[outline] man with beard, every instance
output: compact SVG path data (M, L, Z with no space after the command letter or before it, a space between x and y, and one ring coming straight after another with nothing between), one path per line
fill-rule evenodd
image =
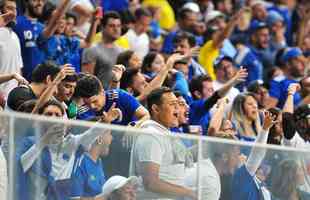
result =
M35 67L43 62L45 58L43 53L40 49L40 41L45 40L51 37L57 27L56 25L58 20L64 13L65 9L71 0L64 0L62 4L58 8L55 15L51 19L46 27L37 20L42 14L44 6L46 2L45 0L26 0L26 7L25 14L17 17L16 24L13 29L16 34L17 34L20 41L21 48L24 68L23 69L23 74L28 81L31 77L31 73Z
M271 98L270 99L270 107L274 107L276 106L280 108L282 108L287 98L287 93L289 85L293 83L298 83L299 79L301 79L305 74L305 64L302 57L302 53L300 49L298 48L288 48L284 53L282 57L282 60L284 64L282 67L282 70L284 74L283 76L276 77L275 79L271 80L270 85L269 93ZM299 92L294 93L294 104L295 106L299 104L302 100L302 98Z
M16 15L16 5L15 1L9 0L5 0L0 6L1 12L11 16L6 23L5 27L0 28L0 74L21 74L21 69L23 66L20 48L19 41L17 35L12 31L11 27L14 22ZM5 83L0 86L0 93L4 93L6 99L9 91L18 86L18 81L12 80L6 83Z

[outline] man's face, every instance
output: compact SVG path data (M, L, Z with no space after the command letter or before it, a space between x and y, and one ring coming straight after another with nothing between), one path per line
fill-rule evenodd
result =
M49 106L45 108L42 114L42 115L52 117L62 117L63 115L62 111L61 110L58 106L53 105L49 105Z
M27 8L29 13L31 17L37 18L41 16L43 12L43 8L46 2L45 0L28 0Z
M188 65L187 64L179 63L174 65L176 66L174 68L183 73L186 79L188 79L189 69Z
M183 125L188 123L189 117L188 119L189 115L189 107L185 100L181 95L180 97L178 97L179 113L178 117L179 125Z
M145 88L146 88L147 84L146 80L143 74L139 72L135 77L134 75L132 86L131 86L134 92L138 94L141 94Z
M185 17L182 21L181 24L182 22L182 28L186 30L187 31L191 32L193 31L196 24L198 20L198 17L196 13L194 12L187 12L186 16Z
M157 117L161 124L168 128L178 127L179 126L178 119L179 108L178 101L177 97L171 92L163 94L163 95L161 99L161 104L159 105L157 105L157 111L156 109L157 115Z
M106 25L103 29L103 36L105 39L109 39L113 41L117 40L120 37L121 33L121 23L120 19L110 18L107 23Z
M66 26L66 20L63 16L58 22L57 24L57 28L56 33L59 34L63 34L65 32Z
M270 35L268 28L262 28L264 29L257 30L256 34L255 32L256 41L256 45L260 48L261 48L265 49L269 47Z
M75 22L74 18L70 17L71 18L67 18L66 21L66 25L65 34L69 36L71 36L74 30Z
M256 94L255 93L255 98L257 102L259 105L259 106L263 107L268 104L269 99L269 95L268 91L265 87L261 86L260 86Z
M182 40L178 43L175 45L175 51L181 53L179 54L185 55L189 53L191 49L190 45L187 39L184 39Z
M226 28L227 24L224 17L218 17L208 23L209 26L214 26L219 28L219 31L222 31Z
M139 20L137 20L137 22L135 24L135 28L137 33L139 34L146 33L148 31L150 23L151 23L152 18L148 16L141 16Z
M99 111L104 107L105 103L105 97L104 92L101 92L97 95L95 95L89 98L84 98L84 102L92 109L96 111Z
M307 95L309 95L310 93L310 77L307 78L302 81L302 89L301 87L302 92L306 94Z
M14 14L16 18L17 13L16 8L16 3L13 1L6 1L5 5L4 6L3 11L4 13L8 13L10 12Z
M118 198L114 198L116 199L121 200L136 200L136 187L131 184L132 183L127 183L126 185L119 189L116 193L116 194Z
M290 74L295 78L299 78L304 76L305 74L305 64L302 57L296 57L298 58L294 58L289 61L290 70Z
M261 21L263 21L267 18L268 14L268 13L265 7L261 4L256 4L258 5L253 6L252 11L253 9L253 17Z
M206 99L212 96L214 92L213 83L212 81L205 81L202 83L203 85L202 98L205 99Z
M220 65L221 65L218 70L217 68L217 76L218 80L225 83L226 82L233 78L234 74L235 76L236 69L234 67L232 62L228 60L223 60Z
M58 89L57 98L58 96L59 100L64 101L69 101L72 97L74 93L76 86L77 83L75 82L71 82L63 81L59 84Z

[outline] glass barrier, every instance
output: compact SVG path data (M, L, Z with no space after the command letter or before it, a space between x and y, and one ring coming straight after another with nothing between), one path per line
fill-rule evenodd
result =
M310 156L309 151L287 147L265 145L266 138L262 137L254 144L240 142L229 139L201 137L185 134L167 132L163 127L151 122L146 122L136 125L139 129L131 127L122 127L90 122L70 121L12 113L0 113L0 135L2 139L2 150L7 160L8 200L50 200L81 199L112 200L127 200L172 199L183 200L187 199L212 200L244 200L257 199L284 200L289 199L310 200ZM6 168L0 152L0 183L3 178Z

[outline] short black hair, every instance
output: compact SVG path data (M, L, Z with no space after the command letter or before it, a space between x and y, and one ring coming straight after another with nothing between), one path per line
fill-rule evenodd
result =
M189 86L190 90L190 91L192 94L195 100L195 97L194 92L197 91L201 93L202 93L203 89L203 82L207 81L212 82L212 78L210 76L206 75L199 75L201 76L197 76L192 79Z
M148 17L152 17L152 15L150 11L149 10L149 9L141 7L142 8L138 8L135 12L134 14L135 20L135 21L139 21L137 20L142 19L140 18L144 16Z
M20 105L18 106L17 111L19 112L28 113L32 113L33 110L36 104L37 100L35 99L30 99L32 100L28 100L24 102Z
M140 70L138 69L126 69L126 70L122 75L120 82L120 88L125 90L132 85L134 77L138 74Z
M46 61L41 64L37 65L33 71L32 72L31 81L37 83L43 83L46 79L47 76L51 76L52 79L54 79L60 71L60 69L58 65L57 65L52 61Z
M76 14L75 14L71 12L67 12L65 16L66 20L70 19L71 18L75 19L74 20L74 25L78 24L77 23L77 18Z
M52 99L48 101L43 105L43 106L39 108L38 113L39 114L43 114L45 109L49 106L54 106L58 107L61 111L64 116L65 111L63 106L62 105L58 100Z
M131 67L129 65L129 61L132 56L134 53L135 52L131 50L127 50L123 52L118 55L117 59L116 64L121 64L125 66L127 68Z
M187 16L188 13L193 13L193 11L191 9L187 8L181 8L178 14L178 20L184 20Z
M77 82L78 80L78 75L76 74L72 74L74 75L68 75L62 80L65 82Z
M142 73L147 73L151 71L148 69L150 69L152 64L156 58L156 57L158 53L153 51L154 52L149 52L144 58L143 60L141 69Z
M179 31L181 32L178 32L173 41L175 45L176 44L177 44L184 40L187 40L190 46L192 47L196 46L196 40L194 35L188 32L183 31Z
M90 74L86 74L77 81L77 85L75 89L75 97L89 98L93 96L98 95L103 88L99 80L96 76Z
M103 17L101 21L101 26L104 27L106 26L110 18L114 19L118 19L121 20L121 18L118 12L112 11L108 11L110 12L106 12Z
M159 87L161 88L154 89L147 97L147 105L150 112L150 114L152 110L151 109L154 104L156 105L160 105L162 102L162 96L167 93L171 93L173 92L170 88L166 87Z
M177 90L173 92L177 98L179 97L183 97L181 92Z

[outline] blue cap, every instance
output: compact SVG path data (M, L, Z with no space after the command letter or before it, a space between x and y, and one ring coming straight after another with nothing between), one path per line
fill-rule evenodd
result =
M233 63L234 65L234 61L233 58L232 58L229 56L222 54L220 55L219 55L216 59L213 64L214 64L214 68L216 68L220 67L220 65L223 60L227 60Z
M251 23L249 29L251 34L252 33L253 33L260 29L264 28L268 28L268 25L264 22L256 20L253 20Z
M293 48L288 48L283 54L281 59L282 61L282 62L286 63L291 59L296 58L303 55L303 54L300 48L296 47L291 47Z
M277 12L272 10L273 11L269 11L268 16L266 21L269 27L270 26L271 26L275 23L279 21L284 22L284 18Z

